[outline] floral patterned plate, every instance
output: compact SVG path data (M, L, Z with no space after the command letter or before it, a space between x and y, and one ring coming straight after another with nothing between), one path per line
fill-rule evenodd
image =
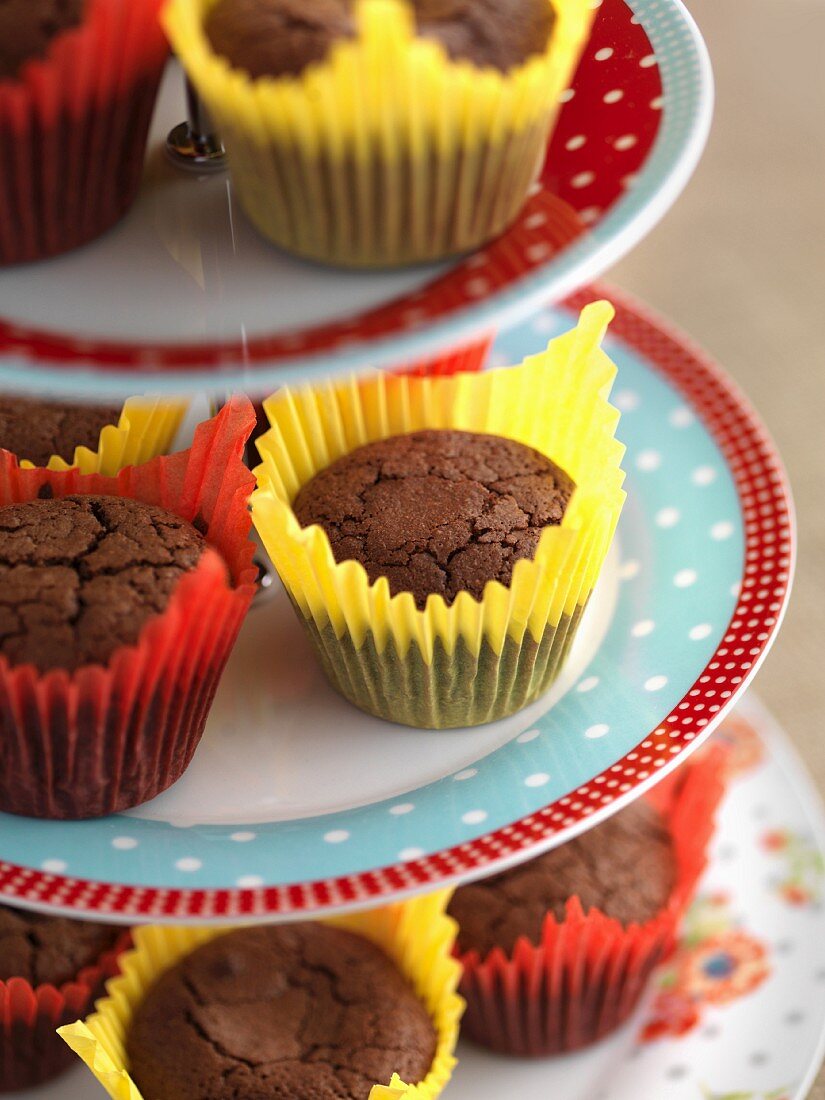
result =
M444 1100L543 1100L555 1096L580 1100L803 1100L822 1061L825 1020L825 810L787 738L760 705L748 698L714 735L732 743L735 772L723 810L710 866L684 928L681 949L660 976L647 1005L618 1035L583 1054L545 1061L525 1062L494 1057L463 1042L458 1069ZM56 1085L25 1093L27 1100L95 1100L103 1095L84 1069L79 1068Z
M714 736L732 743L734 772L708 869L684 926L680 949L661 974L648 1003L619 1034L588 1052L545 1062L527 1063L504 1060L462 1045L460 1068L446 1100L496 1100L507 1095L529 1100L557 1096L575 1100L804 1100L825 1055L825 809L788 739L761 705L748 696Z

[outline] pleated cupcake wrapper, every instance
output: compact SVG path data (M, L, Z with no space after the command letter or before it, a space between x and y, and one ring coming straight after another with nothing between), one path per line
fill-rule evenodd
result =
M198 426L191 449L122 470L116 477L39 469L23 470L8 452L0 452L0 504L31 500L43 495L99 494L130 498L163 507L205 530L208 546L197 566L176 587L164 612L146 623L135 645L118 647L106 665L87 665L71 673L57 669L42 674L32 665L12 666L0 655L0 811L39 817L73 819L103 815L131 808L161 793L184 772L199 742L214 692L256 587L247 499L255 481L242 462L244 445L255 419L248 400L235 397L215 418Z
M186 403L181 401L140 398L130 398L125 402L117 424L106 425L101 431L96 451L84 446L76 446L71 462L53 454L46 465L48 469L62 471L76 468L83 474L97 473L106 476L114 476L126 466L141 464L168 452L172 445L186 410ZM21 468L32 469L35 465L21 456Z
M576 329L552 341L547 350L516 367L440 378L378 375L302 389L280 391L264 404L272 427L257 443L263 460L256 472L259 486L252 498L253 520L274 565L309 632L332 683L352 702L373 714L412 725L442 728L475 723L510 713L547 688L560 667L605 558L624 500L621 460L625 449L614 437L619 415L607 401L616 369L599 346L613 307L597 302L584 311ZM490 581L480 602L464 592L448 607L442 597L431 595L423 612L408 592L391 597L385 577L371 585L363 567L355 561L335 562L327 535L318 524L302 529L291 507L298 492L318 471L364 443L424 428L449 428L503 435L538 449L567 471L578 485L561 525L543 530L534 560L517 562L509 588Z
M390 1082L374 1084L369 1100L436 1100L450 1078L455 1062L454 1053L463 1003L455 991L461 970L452 955L456 924L445 915L446 893L439 893L407 902L332 919L326 923L362 936L376 944L392 960L427 1007L437 1033L436 1053L429 1073L421 1083L408 1086L395 1074ZM108 984L108 996L97 1004L95 1014L87 1020L60 1029L60 1035L89 1068L113 1100L144 1100L128 1074L126 1039L135 1011L156 981L186 955L230 929L167 927L149 927L135 930L135 950L122 958L122 975Z
M382 652L378 653L373 635L369 633L358 650L348 636L338 639L330 625L320 631L312 620L304 621L327 677L341 695L365 711L394 722L418 728L445 729L486 724L517 712L541 696L554 681L568 654L584 608L577 607L571 616L564 615L557 626L547 626L538 643L528 634L519 643L506 636L501 654L483 641L478 654L471 650L460 635L452 652L437 638L430 663L426 662L420 650L412 645L402 657L391 638Z
M521 938L509 955L497 947L482 959L475 950L459 956L464 970L460 991L468 1003L461 1034L481 1045L501 1053L517 1056L543 1056L574 1051L605 1037L627 1020L639 1003L654 969L673 951L679 926L705 867L707 851L714 829L714 815L724 792L724 750L719 749L700 762L683 765L677 782L666 782L647 797L666 815L674 841L678 866L676 884L665 909L651 921L626 928L594 908L585 913L577 896L569 899L563 921L548 913L539 946Z
M0 80L0 265L39 259L74 248L101 234L118 220L133 202L141 179L149 124L169 48L157 18L163 0L88 0L82 26L59 34L51 43L46 57L28 62L16 79Z
M561 94L569 84L595 14L591 0L553 0L556 19L547 49L506 73L450 59L440 43L416 36L412 9L402 0L356 0L356 37L335 42L326 60L309 66L301 75L253 80L213 52L203 28L204 15L216 0L170 0L163 16L171 41L225 139L237 194L254 225L276 244L309 258L352 266L383 266L428 260L474 248L504 230L518 214L541 166Z
M417 377L442 377L464 372L477 372L482 369L487 359L494 337L492 333L467 344L462 345L433 357L398 368L395 373ZM250 464L254 464L257 460L256 440L270 427L262 402L256 402L254 406L257 420L256 428L248 443L247 454Z
M75 979L57 988L51 985L32 986L26 979L15 977L0 983L0 1093L20 1090L46 1082L68 1069L72 1061L71 1055L55 1033L56 1029L86 1014L104 990L104 983L119 973L119 959L131 942L131 935L127 931L94 964L83 969Z

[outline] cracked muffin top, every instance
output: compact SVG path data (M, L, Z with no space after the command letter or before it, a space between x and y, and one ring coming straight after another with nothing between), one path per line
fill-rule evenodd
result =
M98 447L100 433L105 426L119 423L121 408L109 406L83 406L21 398L0 398L0 447L38 466L45 466L52 455L58 455L67 462L72 462L76 446L84 446L94 450Z
M206 16L205 29L213 49L235 67L246 71L253 78L299 74L311 63L324 60L335 41L355 35L354 0L219 0ZM548 0L410 0L418 36L440 42L451 59L465 59L478 66L506 71L546 49L555 20L555 12Z
M123 930L107 925L51 917L0 906L0 981L7 981L14 977L26 979L33 987L43 984L59 986L76 978L82 969L97 962L101 955L114 946Z
M458 888L447 910L459 924L459 945L462 952L477 951L482 958L496 946L511 954L519 937L526 937L532 944L540 944L544 920L549 912L560 922L565 918L567 900L577 895L585 912L595 908L624 925L646 922L656 917L666 905L676 884L677 864L671 835L663 816L646 800L640 799L601 824L557 848L491 878Z
M368 1100L373 1084L388 1084L394 1072L408 1083L419 1083L430 1071L436 1048L436 1032L424 1006L393 963L371 942L349 932L315 923L248 928L220 936L185 957L153 986L136 1012L127 1037L127 1056L131 1077L146 1100L321 1100Z
M336 562L353 559L364 565L371 584L384 575L393 595L410 591L421 610L432 593L441 596L449 606L462 590L480 601L486 584L493 579L509 587L515 562L534 557L543 528L560 524L575 487L573 481L544 455L516 441L488 434L448 430L426 430L370 443L344 456L319 473L303 487L292 506L301 525L320 524L327 533Z
M0 0L0 79L17 77L24 63L30 59L44 57L52 40L62 32L78 25L82 19L86 0Z
M14 665L33 663L41 673L58 667L70 671L84 665L107 662L118 647L135 643L146 620L164 611L180 577L195 567L206 545L202 535L191 525L166 510L129 499L92 495L38 500L0 507L0 652Z

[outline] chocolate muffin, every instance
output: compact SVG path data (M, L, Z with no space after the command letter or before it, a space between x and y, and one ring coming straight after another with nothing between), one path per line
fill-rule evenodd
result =
M335 41L355 35L353 0L220 0L206 16L205 29L213 49L236 68L244 70L253 78L299 74L311 63L324 60ZM554 23L554 12L549 0L410 0L419 36L440 42L452 59L467 59L475 65L506 71L546 49Z
M0 397L0 448L7 450L37 466L46 466L51 456L56 455L68 462L72 462L76 447L84 446L93 450L97 448L101 431L106 425L118 424L121 408L113 406L84 406L22 398ZM0 24L2 24L2 0L0 0Z
M144 153L159 82L167 60L168 47L157 17L162 0L0 0L0 266L35 261L68 251L99 236L121 218L135 198L143 176Z
M48 984L58 987L75 979L82 970L95 963L104 953L113 948L122 933L122 929L102 924L51 917L0 906L0 981L5 982L12 978L23 978L33 986Z
M206 544L197 529L168 511L130 499L101 496L72 496L59 499L43 499L0 507L0 652L13 665L32 663L41 672L58 668L70 671L87 664L105 664L118 647L135 643L146 621L164 610L180 578L195 567Z
M497 946L510 955L520 937L539 945L546 916L551 912L558 921L564 921L567 901L577 895L585 912L595 908L623 925L642 924L656 917L666 905L675 886L677 869L673 841L664 819L653 806L642 798L608 820L562 846L499 875L458 889L448 909L460 926L459 945L462 952L476 951L482 958Z
M86 0L0 0L0 79L15 78L26 61L45 56L51 41L62 32L78 26L82 19Z
M353 559L364 565L371 583L384 575L393 595L410 591L421 610L432 593L441 596L449 606L462 590L480 601L486 584L493 579L508 587L516 561L534 558L543 528L560 524L575 487L571 479L543 454L515 441L481 433L429 429L374 442L345 455L319 473L303 487L292 506L301 525L320 524L327 533L336 562Z
M249 928L218 937L189 955L159 980L137 1009L126 1042L130 1077L148 1100L235 1100L240 1096L256 1100L367 1100L374 1083L388 1084L394 1072L408 1083L420 1083L431 1069L436 1047L436 1033L426 1010L395 966L375 945L360 936L320 924L308 923L276 927Z
M56 1033L56 1028L86 1015L104 991L104 982L118 972L117 950L124 930L110 926L45 916L0 906L0 983L6 987L0 997L0 1093L17 1092L46 1082L65 1072L73 1062L72 1053ZM34 993L41 986L51 986L51 990Z

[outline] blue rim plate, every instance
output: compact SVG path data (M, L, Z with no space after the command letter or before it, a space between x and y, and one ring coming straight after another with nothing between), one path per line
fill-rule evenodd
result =
M624 410L619 434L627 445L628 497L617 545L560 684L549 697L514 718L472 731L429 732L409 730L364 716L326 688L284 598L277 596L250 616L219 693L203 743L187 776L160 798L128 815L73 824L0 817L0 896L15 903L114 919L281 919L372 902L486 873L570 838L642 793L704 740L755 673L780 624L792 576L794 537L789 494L779 459L757 418L719 369L640 308L621 300L608 348L620 368L613 401ZM500 339L493 359L516 362L575 321L575 311L597 295L618 296L592 287Z
M518 221L500 239L471 257L395 272L347 273L295 261L259 239L234 207L227 176L195 179L171 168L158 153L167 130L179 120L182 100L181 73L172 65L158 104L144 189L134 208L115 230L87 247L54 260L0 271L0 387L99 399L138 392L263 391L281 383L342 371L420 362L495 329L510 326L600 274L642 238L673 203L691 175L704 147L712 113L712 76L707 52L698 30L680 0L601 0L593 32L570 90L565 93L544 172Z

